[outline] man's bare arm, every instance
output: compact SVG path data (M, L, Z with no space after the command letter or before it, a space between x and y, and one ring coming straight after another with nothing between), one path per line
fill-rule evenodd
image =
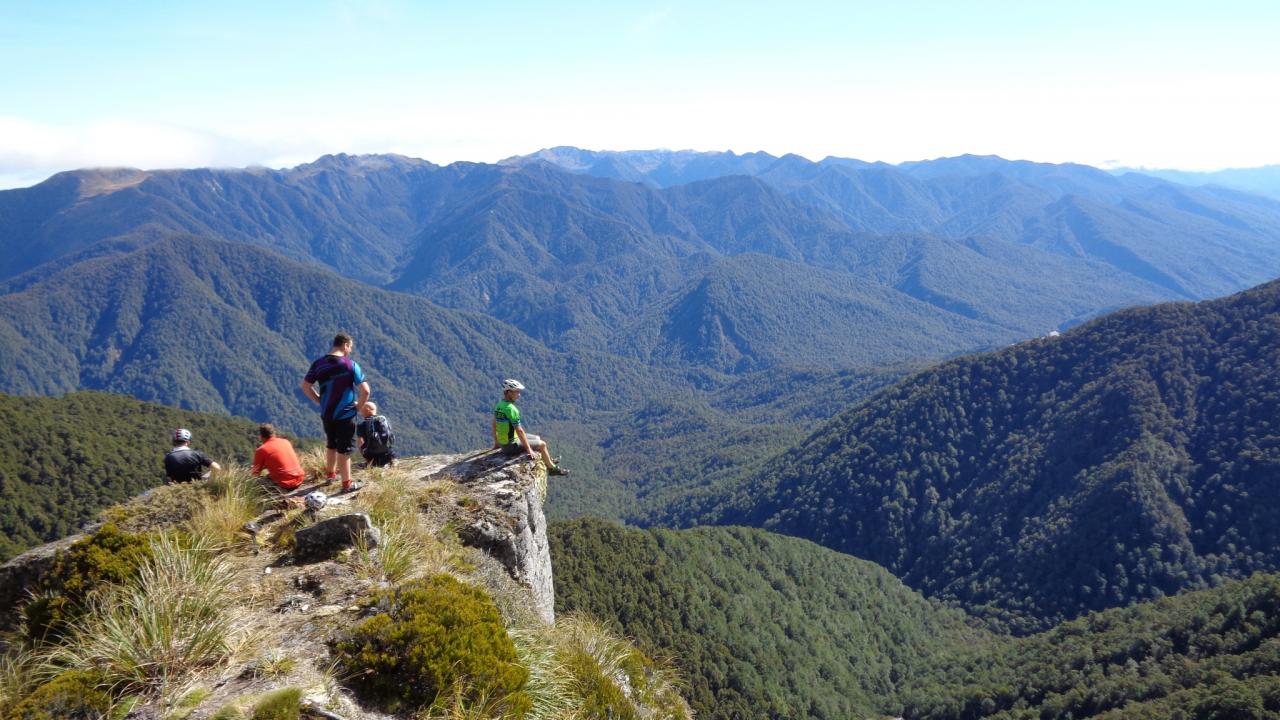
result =
M522 426L516 426L516 431L520 439L523 446L530 457L537 457L529 442L526 434Z
M300 386L305 395L314 403L319 404L321 400L320 396L316 391L312 383L309 383L303 380Z

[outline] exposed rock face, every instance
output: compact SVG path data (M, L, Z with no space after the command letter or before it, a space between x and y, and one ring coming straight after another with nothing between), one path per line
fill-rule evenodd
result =
M74 543L86 536L82 534L76 534L51 543L34 548L12 559L0 566L0 629L6 629L14 625L18 619L15 608L28 596L28 592L51 567L56 559L58 551L68 548Z
M448 478L459 484L475 502L467 522L459 529L459 535L465 544L482 549L502 563L513 578L530 590L538 615L549 624L554 622L554 591L552 569L543 505L546 483L546 470L541 464L522 458L505 457L495 450L452 458L439 458L447 463L425 467L427 478Z

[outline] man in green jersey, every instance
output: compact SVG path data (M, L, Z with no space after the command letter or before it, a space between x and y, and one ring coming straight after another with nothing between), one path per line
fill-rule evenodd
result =
M537 459L539 452L547 468L549 475L567 475L568 471L558 465L552 460L547 443L538 436L526 433L521 423L519 410L514 403L525 388L518 380L508 379L503 382L504 391L502 399L495 406L492 424L493 448L498 449L509 455L527 454L531 459Z

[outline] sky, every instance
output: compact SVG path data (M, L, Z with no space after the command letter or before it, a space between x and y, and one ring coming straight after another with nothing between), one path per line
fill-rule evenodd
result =
M442 163L464 160L488 162L560 144L604 150L661 148L796 153L816 160L830 155L891 162L973 153L1049 162L1202 170L1280 164L1280 1L931 1L755 2L401 2L394 0L200 3L0 0L0 188L30 185L57 171L89 166L178 167L293 166L328 153L398 153Z

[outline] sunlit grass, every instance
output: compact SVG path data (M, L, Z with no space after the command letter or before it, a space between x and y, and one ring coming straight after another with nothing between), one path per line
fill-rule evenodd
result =
M210 547L223 548L242 543L249 538L244 530L245 524L259 515L268 506L268 495L260 481L252 477L244 467L232 467L214 475L205 486L207 494L187 524L188 531L195 537L205 540Z
M233 650L233 619L229 609L233 600L229 589L235 577L228 563L212 551L206 541L198 540L189 548L172 538L163 536L153 543L154 557L142 566L136 579L94 599L86 616L76 625L66 644L51 651L51 660L64 667L93 667L130 690L145 691L162 689L200 669L209 667L227 658Z

